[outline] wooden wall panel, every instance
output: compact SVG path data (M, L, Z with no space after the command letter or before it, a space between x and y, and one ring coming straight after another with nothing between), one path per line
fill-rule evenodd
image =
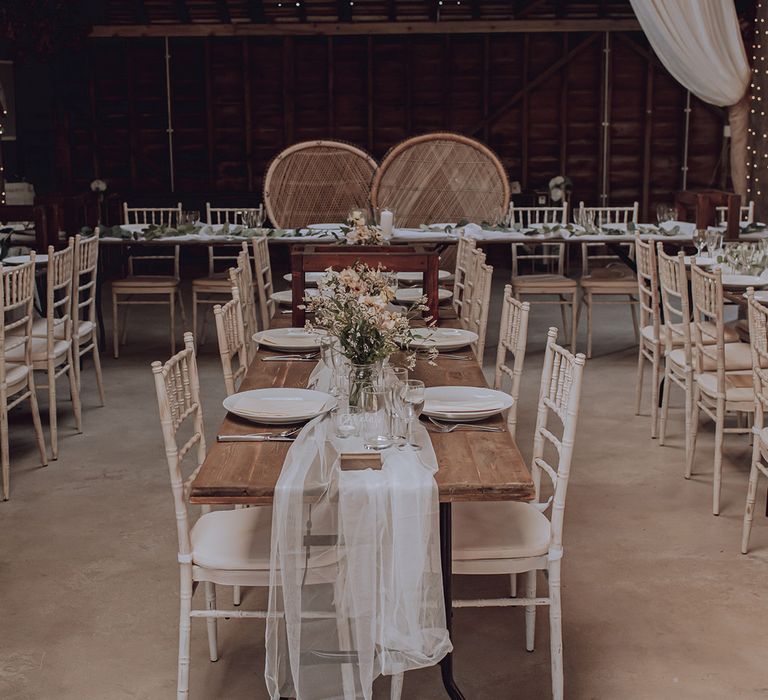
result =
M90 40L86 51L71 55L53 69L55 115L49 128L56 135L55 161L48 166L35 154L35 167L56 173L56 190L81 192L96 175L108 181L110 190L135 200L171 201L206 197L226 203L259 199L263 176L271 159L288 144L307 139L340 138L370 150L377 159L406 136L444 129L478 136L499 154L511 178L529 189L545 189L550 178L563 173L574 181L573 199L598 204L602 188L602 110L603 34L573 33L268 37L178 37L169 39L175 194L171 194L165 85L165 47L163 38ZM641 33L611 34L610 123L607 175L609 202L619 204L639 200L650 213L658 202L668 201L681 184L685 92L653 57ZM689 161L689 187L720 186L723 111L692 100ZM37 153L22 130L19 137L25 153ZM326 13L321 2L306 11ZM408 12L408 3L398 3L401 12Z

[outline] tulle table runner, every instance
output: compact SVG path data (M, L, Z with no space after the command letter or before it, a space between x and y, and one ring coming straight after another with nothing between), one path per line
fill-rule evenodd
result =
M359 438L335 439L328 416L320 416L306 425L288 452L274 493L269 601L266 637L266 681L271 698L294 697L300 700L370 699L375 678L437 664L452 648L446 626L439 544L438 491L434 476L438 465L427 431L420 425L415 432L422 451L387 449L382 454L382 470L342 471L339 466L340 453L363 451ZM325 389L331 373L320 364L310 379L310 386Z

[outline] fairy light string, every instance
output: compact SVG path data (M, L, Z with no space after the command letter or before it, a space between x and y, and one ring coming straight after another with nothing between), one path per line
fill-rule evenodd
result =
M761 209L762 188L768 186L768 122L766 118L764 94L768 88L768 67L765 60L766 50L768 46L768 26L763 7L765 3L761 0L757 0L754 33L752 48L752 79L750 89L750 107L747 176L747 192L749 200L756 199L756 206Z

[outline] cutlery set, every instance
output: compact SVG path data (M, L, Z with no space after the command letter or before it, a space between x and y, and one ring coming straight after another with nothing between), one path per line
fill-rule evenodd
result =
M274 361L299 361L314 362L318 360L319 356L319 352L309 352L311 353L299 354L288 354L263 357L260 359L265 362Z
M429 422L426 427L433 432L442 433L449 433L458 430L481 432L503 432L507 429L502 426L491 426L466 423L451 423L439 421L431 417L427 417Z
M296 434L301 430L301 426L293 429L283 431L276 433L257 433L238 435L217 435L217 442L265 442L274 441L291 442L296 439Z

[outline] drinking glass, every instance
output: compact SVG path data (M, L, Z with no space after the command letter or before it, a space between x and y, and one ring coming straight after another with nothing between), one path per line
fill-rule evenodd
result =
M320 342L320 352L321 360L329 370L331 374L329 389L329 393L334 396L339 396L338 377L338 371L341 357L336 346L336 338L332 336L326 335L321 337Z
M415 450L421 450L421 446L416 443L414 433L415 422L417 421L424 407L425 395L425 386L423 381L411 379L407 379L404 383L401 390L403 401L403 405L408 428L408 445Z
M386 406L385 390L377 386L363 386L359 405L362 411L363 439L364 445L367 449L376 450L383 450L393 445L392 440L389 435Z
M179 225L187 225L191 226L198 222L200 217L200 212L193 210L183 210L179 217Z
M361 410L359 406L340 406L332 411L332 423L335 436L342 439L358 436L360 431L361 414Z
M702 250L706 243L707 239L707 229L695 229L692 237L693 243L697 250L697 258L701 257L702 253Z
M261 228L264 221L264 217L263 206L256 209L248 209L243 211L241 215L243 223L246 228Z
M405 416L403 397L403 387L408 378L408 369L403 367L390 367L385 370L384 381L385 397L391 436L394 442L399 445L404 443L406 439Z
M709 256L714 259L716 252L720 250L722 243L722 234L715 230L708 230L706 236L706 245Z
M657 221L659 225L666 222L673 221L676 216L676 208L672 206L665 204L659 204L656 208L657 217Z

